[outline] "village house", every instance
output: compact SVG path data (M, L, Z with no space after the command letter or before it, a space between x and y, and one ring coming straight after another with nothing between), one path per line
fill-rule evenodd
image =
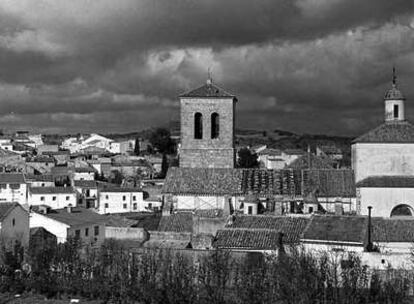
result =
M27 186L24 175L21 173L0 173L0 204L4 202L16 202L22 205L27 205Z
M55 153L59 151L59 146L57 145L43 145L45 144L37 146L36 150L38 155L50 155L50 153Z
M73 180L77 181L77 180L81 181L82 180L86 180L90 181L95 179L95 173L96 171L91 167L75 167L74 169Z
M30 206L43 205L49 206L53 209L58 209L63 208L67 206L77 206L77 194L76 190L72 187L34 187L29 189L29 197L28 201Z
M33 208L30 214L30 228L38 227L42 227L56 236L58 243L64 243L70 238L76 238L80 239L83 245L99 246L105 240L105 224L106 218L88 209L77 207L73 207L69 206L65 208L57 209L51 209L46 206L37 206L37 208Z
M28 158L26 160L27 167L28 166L34 169L34 173L46 174L51 172L51 168L55 166L55 160L53 157L42 155L34 157Z
M33 174L25 174L25 178L28 185L33 188L34 187L54 187L55 185L54 179L52 175L50 174L35 175Z
M29 212L25 209L18 203L13 203L7 202L0 204L0 240L1 246L3 246L9 251L14 251L17 249L16 246L22 246L27 249L29 244Z
M3 135L1 136L0 137L0 148L4 150L12 151L13 149L12 138L11 136Z
M98 211L100 214L115 213L137 212L142 211L149 211L148 204L144 202L142 189L137 188L108 188L99 190L99 206Z
M98 207L98 187L96 181L92 180L75 180L74 183L74 187L78 193L78 206L83 207L88 209L90 208L97 209Z

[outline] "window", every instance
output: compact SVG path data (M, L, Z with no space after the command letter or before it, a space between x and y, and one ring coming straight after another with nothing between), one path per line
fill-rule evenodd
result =
M148 203L148 208L151 209L152 207L152 203Z
M136 201L136 196L133 196L133 201Z
M194 118L194 138L197 139L202 139L203 135L202 117L202 114L198 112L196 112Z
M137 210L137 203L134 203L133 205L133 209L136 210Z
M253 212L253 207L252 206L248 206L248 214L252 214Z
M109 199L109 196L107 195L105 195L105 199Z
M211 138L214 139L218 138L219 136L219 114L217 113L212 113L211 116Z
M10 188L15 190L20 189L20 184L10 184Z
M394 114L394 118L398 118L399 117L398 113L399 107L398 109L398 105L394 105L394 109L393 114Z
M309 213L313 213L313 207L309 207L308 212Z
M15 226L15 219L13 217L12 222L12 226Z
M56 196L53 196L52 199L54 201L56 201Z
M45 183L41 183L41 187L45 187Z
M95 236L99 235L99 226L94 226L94 234Z
M78 238L80 237L80 230L75 230L75 237Z
M109 208L109 204L107 203L105 203L105 208Z
M123 208L126 209L127 209L127 204L123 204Z
M44 195L43 197L42 195L40 198L41 201L44 201L45 199Z
M85 236L88 236L89 234L89 228L85 228Z
M66 201L67 201L71 198L69 196L66 196Z
M126 197L125 194L122 198L123 201L126 201Z

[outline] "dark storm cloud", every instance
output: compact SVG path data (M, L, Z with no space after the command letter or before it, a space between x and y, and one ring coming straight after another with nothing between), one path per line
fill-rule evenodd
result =
M0 115L4 115L3 124L19 125L27 121L43 130L42 115L64 117L53 121L57 129L74 129L67 122L73 119L77 128L125 130L147 125L157 125L177 111L177 94L200 84L205 79L208 66L213 69L214 79L240 97L239 110L241 118L251 114L253 119L239 119L240 126L278 127L348 133L356 132L372 122L356 123L355 117L373 107L380 112L377 105L389 80L389 71L392 64L402 65L401 78L409 82L413 77L414 67L408 58L413 55L413 2L405 0L267 0L259 1L243 0L209 1L179 0L135 0L69 1L23 0L0 3L0 85ZM123 119L107 113L137 113L138 120ZM315 119L304 121L312 112ZM409 87L407 94L414 94Z

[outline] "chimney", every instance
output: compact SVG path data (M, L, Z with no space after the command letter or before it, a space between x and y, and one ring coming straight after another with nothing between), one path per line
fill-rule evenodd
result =
M370 252L374 251L372 240L372 231L371 214L372 206L368 206L368 225L367 238L367 242L365 250L366 252Z
M66 207L67 214L68 213L72 213L72 205L70 204L69 203Z
M339 200L338 199L335 203L335 215L339 215L340 216L344 214L343 205L341 201Z

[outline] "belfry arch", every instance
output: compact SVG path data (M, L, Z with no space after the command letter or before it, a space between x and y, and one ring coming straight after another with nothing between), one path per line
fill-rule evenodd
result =
M414 215L414 211L412 207L406 204L399 204L393 208L391 212L390 217L407 216L412 216Z

